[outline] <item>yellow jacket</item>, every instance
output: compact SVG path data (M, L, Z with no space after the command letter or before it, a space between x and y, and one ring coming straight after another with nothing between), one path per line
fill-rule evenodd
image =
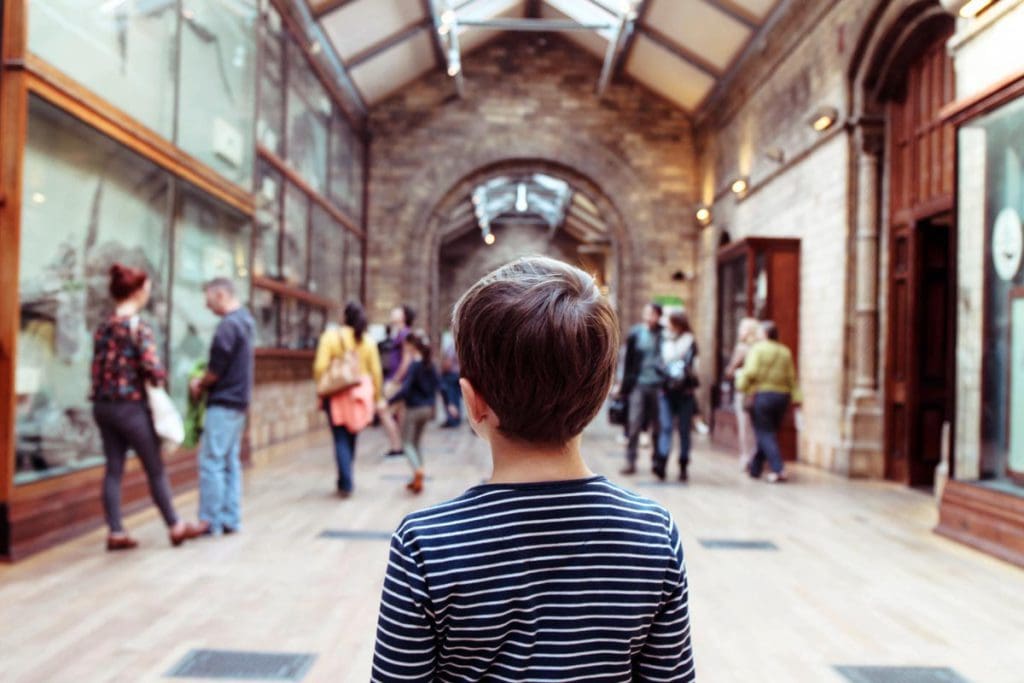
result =
M374 400L379 401L382 397L382 373L380 357L377 345L365 332L362 339L357 345L353 328L345 326L339 329L326 330L321 336L318 343L313 366L314 381L319 380L320 376L325 372L334 358L343 356L348 351L355 350L358 358L361 371L370 376L374 386Z
M794 403L802 403L802 393L797 383L795 369L790 350L783 344L770 340L765 340L754 345L747 354L742 372L737 379L737 387L742 393L753 394L764 392L773 392L789 394Z

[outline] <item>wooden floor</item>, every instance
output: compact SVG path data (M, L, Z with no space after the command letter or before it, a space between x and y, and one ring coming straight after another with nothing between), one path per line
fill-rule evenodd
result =
M367 682L388 534L407 511L456 495L487 475L487 453L470 433L435 430L427 435L426 456L433 480L418 499L403 489L407 468L402 459L381 460L382 440L374 430L360 437L356 496L345 502L332 496L333 466L327 439L319 437L291 446L246 473L244 532L219 539L203 539L172 550L152 509L128 521L143 546L131 553L107 554L99 531L13 566L0 566L0 682L157 681L192 648L299 652L317 655L304 682ZM967 680L980 683L1024 681L1024 572L931 534L936 508L926 495L883 483L852 482L800 467L793 482L778 487L741 478L736 462L699 441L689 486L658 485L645 473L626 484L668 505L681 527L690 573L695 650L700 681L842 682L835 665L949 666ZM622 449L601 425L587 434L586 448L592 468L617 480ZM764 540L778 550L707 549L698 539ZM323 530L380 532L380 538L354 539L320 538ZM179 511L191 518L196 511L195 493L178 498Z

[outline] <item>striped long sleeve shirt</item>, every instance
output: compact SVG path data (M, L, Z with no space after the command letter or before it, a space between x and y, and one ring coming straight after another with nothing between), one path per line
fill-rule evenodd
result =
M420 681L603 682L652 681L692 681L695 677L690 635L687 581L679 532L670 514L659 504L620 488L602 477L574 481L525 484L493 484L474 487L458 498L408 516L393 535L380 609L372 680L381 683Z

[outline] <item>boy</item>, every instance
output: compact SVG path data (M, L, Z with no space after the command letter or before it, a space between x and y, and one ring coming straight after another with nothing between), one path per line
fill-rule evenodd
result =
M679 533L669 513L654 502L621 489L589 470L580 453L581 432L600 410L613 380L619 342L616 316L589 274L548 258L526 258L512 263L483 278L462 297L454 312L454 332L467 418L475 432L490 443L493 461L492 479L454 500L408 516L394 534L382 598L373 670L373 681L682 681L694 681L687 599L688 591Z

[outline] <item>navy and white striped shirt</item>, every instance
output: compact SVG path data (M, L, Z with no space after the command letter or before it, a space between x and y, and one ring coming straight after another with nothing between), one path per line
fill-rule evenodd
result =
M420 681L609 681L693 681L695 676L690 637L688 587L679 532L670 514L659 504L618 487L601 476L576 481L476 486L452 501L409 515L393 536L381 603L372 679L381 683Z

